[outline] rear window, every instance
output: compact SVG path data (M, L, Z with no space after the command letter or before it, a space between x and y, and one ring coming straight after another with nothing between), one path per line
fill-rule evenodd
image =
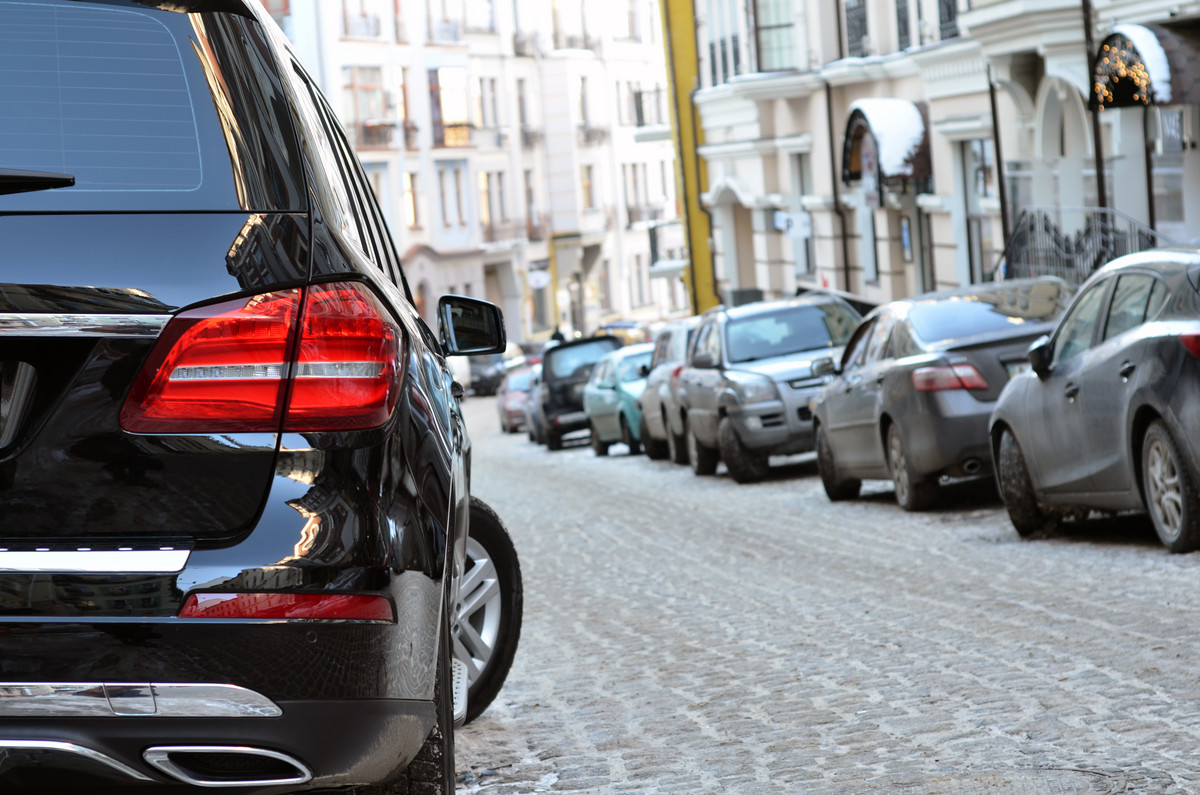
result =
M617 367L617 379L621 382L630 382L635 381L643 377L640 372L640 368L649 365L651 360L652 354L651 350L647 352L630 356L623 358Z
M88 3L34 3L0 0L0 168L71 174L76 178L74 187L0 196L0 210L303 210L300 172L293 129L279 108L288 106L269 58L265 34L253 20L230 14L188 14Z
M507 377L507 389L510 391L516 391L527 392L530 387L532 375L532 370L524 370L511 373Z
M956 339L1004 330L1031 323L1042 323L1056 320L1062 314L1071 293L1064 283L1048 281L1017 286L999 286L995 289L968 296L959 296L915 303L910 309L908 315L909 322L916 335L927 344L934 345Z
M584 379L589 375L593 366L606 354L619 347L615 341L610 339L595 339L597 340L555 347L546 352L543 364L543 377L547 379Z

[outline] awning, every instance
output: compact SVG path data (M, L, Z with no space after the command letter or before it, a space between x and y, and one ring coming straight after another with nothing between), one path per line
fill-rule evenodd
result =
M879 190L885 186L901 190L910 182L923 183L931 178L932 174L925 112L921 106L908 100L893 98L858 99L851 106L843 147L843 182L848 184L866 181L869 189Z
M1092 87L1088 109L1164 105L1197 104L1200 100L1200 45L1195 34L1153 25L1121 24L1114 27L1111 33L1102 41L1092 65Z

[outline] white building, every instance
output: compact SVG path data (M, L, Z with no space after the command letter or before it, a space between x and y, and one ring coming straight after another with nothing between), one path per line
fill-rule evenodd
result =
M334 105L374 185L422 312L429 321L439 295L451 292L488 298L504 309L510 340L543 339L558 325L568 332L588 333L614 317L650 321L681 311L687 297L671 280L651 280L651 222L676 218L674 163L665 103L666 71L657 4L652 0L626 0L616 6L592 0L571 5L539 0L265 0L318 83Z

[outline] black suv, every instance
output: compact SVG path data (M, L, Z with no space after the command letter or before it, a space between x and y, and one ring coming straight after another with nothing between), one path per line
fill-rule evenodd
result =
M622 346L621 340L612 335L602 335L563 343L547 349L543 355L541 377L534 400L538 416L535 423L540 428L541 440L551 450L562 449L564 434L589 428L588 418L583 409L583 390L596 363L608 353Z
M400 791L419 781L440 792L454 791L453 722L465 714L466 670L451 654L451 626L467 544L469 444L444 355L503 351L500 310L485 302L449 296L439 302L439 340L419 317L370 186L330 109L258 2L230 0L0 2L0 400L0 791L43 787L130 792L159 785L242 786L258 792L381 784Z

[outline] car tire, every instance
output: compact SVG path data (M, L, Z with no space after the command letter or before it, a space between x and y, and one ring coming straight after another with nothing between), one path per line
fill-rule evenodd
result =
M677 435L673 432L664 412L664 428L666 429L668 450L668 457L674 464L685 465L689 464L686 440L685 435Z
M769 470L768 455L748 450L738 436L732 420L726 417L721 419L718 429L719 457L724 461L731 477L738 483L750 483L762 481Z
M1046 528L1050 520L1038 504L1032 481L1019 444L1010 430L1006 429L1002 431L997 451L996 472L998 489L1012 523L1018 534L1023 537L1028 537Z
M698 439L689 421L685 425L685 432L688 458L694 473L699 476L711 475L715 473L720 458L716 449L706 446Z
M1200 547L1200 508L1193 480L1178 446L1165 423L1160 419L1151 423L1144 436L1142 446L1142 490L1147 510L1160 540L1171 552L1180 553L1193 551Z
M664 440L653 439L649 431L648 426L644 413L640 421L640 435L645 452L648 457L653 460L663 460L667 458L669 454L669 444Z
M634 438L625 416L622 414L620 418L620 424L622 441L625 443L629 450L629 455L637 455L641 453L641 445L638 440Z
M500 518L491 507L477 498L471 497L467 553L468 565L464 573L455 625L453 646L455 655L468 665L468 699L465 723L470 723L490 705L502 688L513 663L521 632L523 613L523 586L518 557L510 536Z
M895 488L895 497L900 507L906 511L918 511L926 509L936 501L939 488L936 479L915 477L909 465L907 453L904 448L899 425L893 422L888 428L887 439L888 466Z
M815 441L818 469L822 484L829 500L833 502L843 501L856 498L859 494L861 489L861 480L848 478L843 478L838 475L832 449L822 425L818 424L816 428L816 437Z
M552 451L557 451L562 449L563 445L563 440L562 435L553 431L547 430L545 433L545 442L548 449Z
M590 441L594 452L597 457L607 456L609 451L609 443L601 441L599 436L594 426L590 430Z

